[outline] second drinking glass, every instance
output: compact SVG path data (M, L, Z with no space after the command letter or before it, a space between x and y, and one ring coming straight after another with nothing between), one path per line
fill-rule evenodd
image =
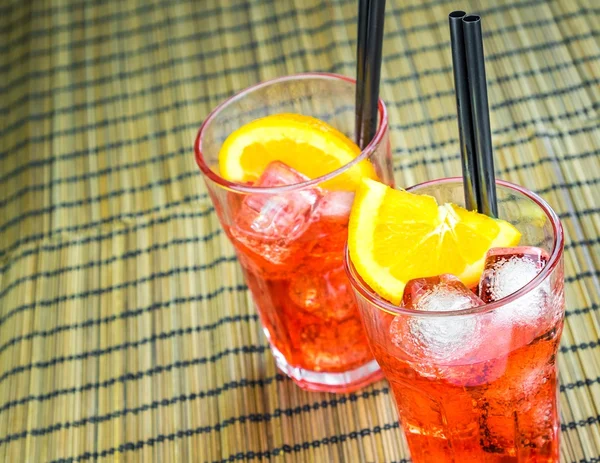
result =
M325 122L350 138L354 139L354 113L355 83L352 79L330 74L304 74L281 78L254 86L225 101L210 114L201 127L195 144L196 160L202 172L219 220L235 249L278 367L304 389L333 392L349 392L380 378L381 372L369 349L349 282L344 270L343 253L354 192L334 187L337 178L365 161L371 163L376 177L383 183L393 185L386 107L380 99L378 109L378 129L372 142L351 162L321 177L308 180L298 177L284 165L271 164L267 175L277 178L276 186L236 183L223 179L219 169L219 153L224 141L232 132L259 118L276 114L299 114L313 117ZM309 155L300 150L295 155L300 157Z
M412 295L424 301L418 311L410 305L396 306L383 299L366 284L348 257L347 266L373 352L390 383L414 463L459 463L559 462L559 419L556 357L564 319L563 231L556 214L545 201L526 188L497 180L499 217L513 224L522 234L520 246L515 248L496 248L490 251L478 290L485 304L455 311L456 302L478 297L469 289L440 290L424 284ZM464 204L462 178L448 178L428 182L408 189L412 193L432 196L440 203ZM536 257L546 263L536 276Z

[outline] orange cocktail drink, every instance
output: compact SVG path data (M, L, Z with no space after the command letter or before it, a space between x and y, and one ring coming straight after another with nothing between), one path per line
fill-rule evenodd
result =
M506 222L489 218L447 203L461 204L463 192L462 179L443 179L408 189L413 193L396 191L372 182L359 190L351 215L347 267L373 352L391 386L413 462L494 463L547 463L559 461L559 418L557 406L557 354L564 316L563 237L561 224L552 209L537 195L521 187L497 181L499 214Z
M339 76L320 74L307 74L282 78L253 87L231 98L213 111L200 130L196 144L196 156L221 225L234 247L278 366L297 383L306 389L339 392L351 391L381 377L380 369L374 360L362 327L357 307L343 264L343 251L347 236L350 210L361 178L373 178L392 185L391 155L388 139L386 111L383 102L379 103L379 128L372 142L362 152L351 139L354 126L354 82Z

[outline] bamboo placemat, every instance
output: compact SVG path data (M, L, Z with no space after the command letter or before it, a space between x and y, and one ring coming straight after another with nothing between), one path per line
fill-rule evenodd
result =
M308 70L322 70L354 75L356 0L259 0L39 1L14 0L0 4L0 121L0 460L9 462L136 461L199 461L406 462L408 457L385 380L351 395L306 394L276 371L232 249L221 231L193 159L192 146L196 130L208 111L232 92L267 78ZM565 256L567 316L561 351L562 462L600 462L600 208L600 7L594 0L561 1L513 0L470 2L389 0L387 10L382 95L389 105L397 184L407 185L460 172L447 14L457 8L483 13L488 77L498 176L538 191L561 214L568 240Z

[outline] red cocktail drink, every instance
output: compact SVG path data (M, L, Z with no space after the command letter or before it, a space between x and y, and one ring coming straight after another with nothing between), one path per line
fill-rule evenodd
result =
M414 463L437 462L473 463L544 462L559 462L559 418L557 408L557 371L556 358L564 317L563 275L562 260L563 238L561 225L556 215L544 201L526 189L498 181L500 217L510 222L522 233L521 246L514 248L490 249L479 287L468 289L451 274L412 280L405 286L402 303L394 306L379 296L363 281L349 259L348 269L372 350L392 388L402 425ZM443 179L412 188L412 192L434 196L440 202L461 203L462 185L461 179Z
M308 177L278 158L270 141L253 148L252 157L261 149L270 160L253 181L245 182L227 181L218 171L223 162L219 152L230 133L268 115L293 114L287 118L296 124L295 113L316 118L351 138L354 128L354 81L339 76L320 74L308 74L279 79L253 87L232 98L213 111L200 130L196 144L196 159L204 175L209 194L220 222L234 247L279 368L305 389L344 392L354 390L381 377L381 372L370 351L343 263L343 251L347 235L349 214L354 196L353 188L345 188L340 178L361 165L374 177L388 184L393 183L385 106L379 102L379 128L371 144L346 165L317 177ZM286 152L280 156L306 167L314 147L288 143L292 157ZM333 134L333 144L342 142Z

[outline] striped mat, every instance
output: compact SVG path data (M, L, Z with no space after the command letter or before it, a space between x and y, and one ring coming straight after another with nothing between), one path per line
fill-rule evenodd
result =
M315 462L409 462L387 382L381 381L353 395L305 393L276 371L231 246L222 232L193 159L193 142L198 126L211 108L235 91L265 79L312 69L354 75L357 0L95 0L4 0L0 10L0 462L138 461L195 462L266 461ZM483 15L491 113L498 177L527 186L542 195L560 214L568 236L565 257L567 314L560 359L563 463L600 462L600 126L600 6L596 0L499 0L473 1L387 0L381 96L388 102L396 181L399 186L461 173L447 17L457 7Z

